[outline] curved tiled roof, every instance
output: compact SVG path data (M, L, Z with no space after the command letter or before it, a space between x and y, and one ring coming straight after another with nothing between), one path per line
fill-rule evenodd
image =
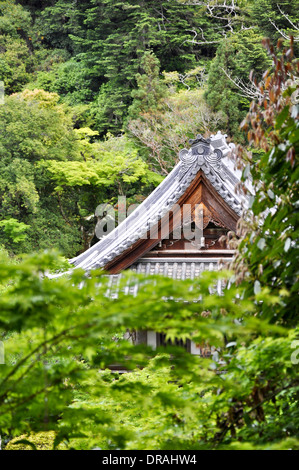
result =
M201 273L205 271L220 271L231 259L224 260L220 261L219 258L196 258L192 259L184 258L162 258L158 259L142 258L130 266L130 271L136 274L153 275L161 275L176 280L184 280L188 279L192 280L200 276ZM109 278L107 296L114 298L118 298L119 292L123 292L126 294L137 295L139 287L138 279L134 277L126 279L125 285L121 285L121 282L124 278L123 273L109 275ZM220 294L222 292L224 281L219 279L216 285L217 292Z
M186 191L200 170L202 171L218 193L239 217L243 207L248 205L247 197L235 193L235 186L240 181L241 171L234 169L234 165L229 156L234 146L233 144L228 145L224 135L218 133L205 140L200 134L194 141L189 141L193 144L189 150L185 149L180 152L180 161L163 181L148 197L142 204L138 207L117 227L109 234L82 254L70 260L74 266L82 268L88 271L92 269L104 267L129 248L137 241L145 236L150 229L172 208Z

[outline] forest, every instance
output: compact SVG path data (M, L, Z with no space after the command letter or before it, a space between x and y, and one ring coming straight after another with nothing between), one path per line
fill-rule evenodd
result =
M0 106L0 443L4 450L26 449L129 450L143 449L182 450L299 450L299 437L298 220L298 179L299 123L298 84L299 0L82 0L0 1L0 80L3 85L3 101ZM53 279L47 274L68 271L68 261L97 243L96 228L100 218L95 209L101 204L111 205L117 215L119 196L126 196L127 206L144 201L177 164L179 152L198 134L208 137L220 130L236 147L235 163L242 172L243 184L249 177L255 188L248 213L241 218L236 236L231 234L228 243L237 252L231 269L220 273L208 272L195 280L176 281L155 276L138 279L142 287L135 298L122 294L112 301L106 295L108 279L100 269L87 276L80 268L69 275ZM174 346L159 350L126 341L123 333L137 329L163 332L170 337L212 343L219 351L209 359L191 355ZM107 366L119 361L131 372L116 377ZM209 289L220 278L229 285L220 296ZM129 271L122 282L133 282ZM165 297L180 300L164 302Z

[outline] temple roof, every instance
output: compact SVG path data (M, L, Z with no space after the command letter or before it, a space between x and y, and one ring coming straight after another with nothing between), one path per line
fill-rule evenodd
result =
M146 238L147 233L166 215L177 202L182 200L182 196L186 193L199 173L208 181L229 209L235 214L237 220L241 215L243 208L248 206L248 197L243 194L237 194L235 188L241 177L241 171L234 168L234 163L230 157L231 152L234 147L234 144L227 144L225 136L219 132L207 139L199 135L195 140L191 141L191 148L181 150L179 154L180 161L156 189L117 227L110 233L86 251L69 261L76 267L82 268L87 271L98 268L107 268L113 261L129 251L142 239ZM136 258L130 265L138 266ZM165 266L160 269L166 270Z
M155 260L151 258L142 258L132 265L130 267L130 271L137 274L150 275L159 275L176 280L184 280L188 279L192 280L200 276L201 272L212 271L218 271L225 267L225 263L219 262L219 258L197 258L193 259L183 258L162 258ZM137 295L139 288L139 281L134 276L133 281L129 278L125 280L125 284L121 285L123 278L123 273L113 274L109 276L108 290L107 295L112 298L117 298L121 290L126 294ZM221 294L223 281L219 279L216 284L217 292Z

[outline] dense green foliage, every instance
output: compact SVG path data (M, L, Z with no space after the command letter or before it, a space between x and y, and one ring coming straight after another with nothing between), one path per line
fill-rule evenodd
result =
M136 297L123 293L122 288L128 282L136 283L136 274L128 273L119 286L118 297L113 300L107 295L108 279L100 272L92 272L88 278L80 269L67 276L51 279L47 275L50 271L65 270L66 264L51 252L27 257L21 262L5 259L0 265L1 292L0 307L0 326L5 347L5 365L0 366L0 426L3 437L19 436L7 448L23 447L40 448L44 446L44 434L30 434L50 431L48 443L57 448L102 449L299 449L298 312L298 180L299 110L296 102L298 67L296 62L290 63L291 49L277 56L268 44L276 69L264 75L265 83L258 86L263 96L258 103L253 103L243 127L249 127L248 140L264 151L264 156L257 162L243 155L240 164L247 158L243 173L244 181L251 173L256 189L249 213L240 226L238 255L233 273L204 273L198 280L178 281L157 277L145 278L138 276L139 291ZM211 359L190 355L178 346L155 351L143 345L135 346L123 338L124 331L137 329L165 332L169 338L191 339L199 344L208 343L214 347ZM53 168L60 186L73 181L72 173ZM233 281L220 295L210 290L219 278ZM126 366L129 372L121 376L113 374L108 368L112 363Z
M101 0L74 2L70 0L9 0L0 2L0 78L5 84L5 104L0 106L0 347L4 344L5 364L0 364L0 435L9 448L26 448L127 449L299 449L298 312L298 102L298 63L292 57L299 41L288 50L275 53L269 42L261 43L263 36L286 44L289 32L298 37L298 0L278 2L273 0L201 2L189 0ZM52 279L49 273L68 270L69 264L48 248L58 248L64 257L71 257L95 243L96 207L101 203L110 203L117 210L118 195L126 195L129 204L143 200L172 168L179 151L197 132L206 135L221 128L235 141L246 143L248 149L240 151L236 164L243 168L244 182L250 175L256 188L248 215L240 222L238 236L229 240L239 251L231 273L206 273L198 280L177 282L162 277L140 278L137 297L122 294L122 283L137 281L130 273L121 281L117 300L107 296L108 280L102 272L94 272L88 277L78 269L70 275ZM156 350L124 340L124 333L138 329L166 333L169 339L179 338L213 346L211 359L193 356L178 347ZM219 277L231 281L221 295L210 291ZM130 372L121 376L110 373L111 363L125 366Z
M86 249L90 244L94 234L95 216L90 217L101 202L116 203L118 194L127 194L128 198L138 196L144 187L151 188L159 182L159 175L150 172L146 163L139 157L136 149L124 138L113 144L112 136L105 142L91 142L98 133L88 128L74 129L73 118L73 110L64 105L57 104L59 95L41 90L27 91L7 97L4 106L0 107L1 150L0 171L2 176L0 185L1 207L0 240L7 248L16 253L54 246L58 248L67 256L72 256L83 245ZM22 239L13 235L8 238L7 225L11 219L21 226L27 225L27 237Z
M257 79L272 62L260 41L266 35L275 41L280 35L298 34L295 2L285 1L281 4L270 0L223 2L201 2L182 0L83 1L59 0L38 2L8 0L0 2L0 77L5 87L5 103L0 110L0 154L1 158L0 211L0 241L11 253L30 252L50 245L62 251L65 256L73 256L95 242L96 208L101 203L117 204L117 196L126 193L131 203L146 196L160 180L152 172L165 176L176 161L179 150L197 133L207 134L221 129L235 141L247 141L238 126L246 114L255 90L248 77L252 68ZM19 224L26 236L16 242L4 229L12 218ZM120 172L114 168L114 154ZM130 175L125 182L121 174Z
M244 269L248 280L254 281L247 286L246 293L250 296L253 291L258 292L263 290L284 298L283 302L284 308L276 312L274 307L262 306L263 316L281 324L296 326L298 310L296 299L298 288L298 267L294 262L298 255L298 178L299 174L298 165L299 140L298 123L298 115L299 109L297 100L298 88L298 61L288 62L293 53L292 48L288 50L287 55L276 56L271 45L266 41L267 48L272 56L275 66L273 74L265 73L265 82L259 86L262 95L257 103L252 103L247 119L242 126L247 129L249 125L248 139L251 144L264 150L261 159L254 163L252 155L242 156L248 163L243 175L247 177L251 174L257 188L256 196L251 199L252 222L245 230L240 247L240 255L247 261L240 272Z

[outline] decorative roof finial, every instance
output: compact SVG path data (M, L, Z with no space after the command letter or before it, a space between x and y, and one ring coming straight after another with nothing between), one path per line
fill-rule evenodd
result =
M198 143L202 143L210 146L211 140L210 138L206 139L200 134L198 134L195 139L189 139L189 143L192 147L198 144Z

